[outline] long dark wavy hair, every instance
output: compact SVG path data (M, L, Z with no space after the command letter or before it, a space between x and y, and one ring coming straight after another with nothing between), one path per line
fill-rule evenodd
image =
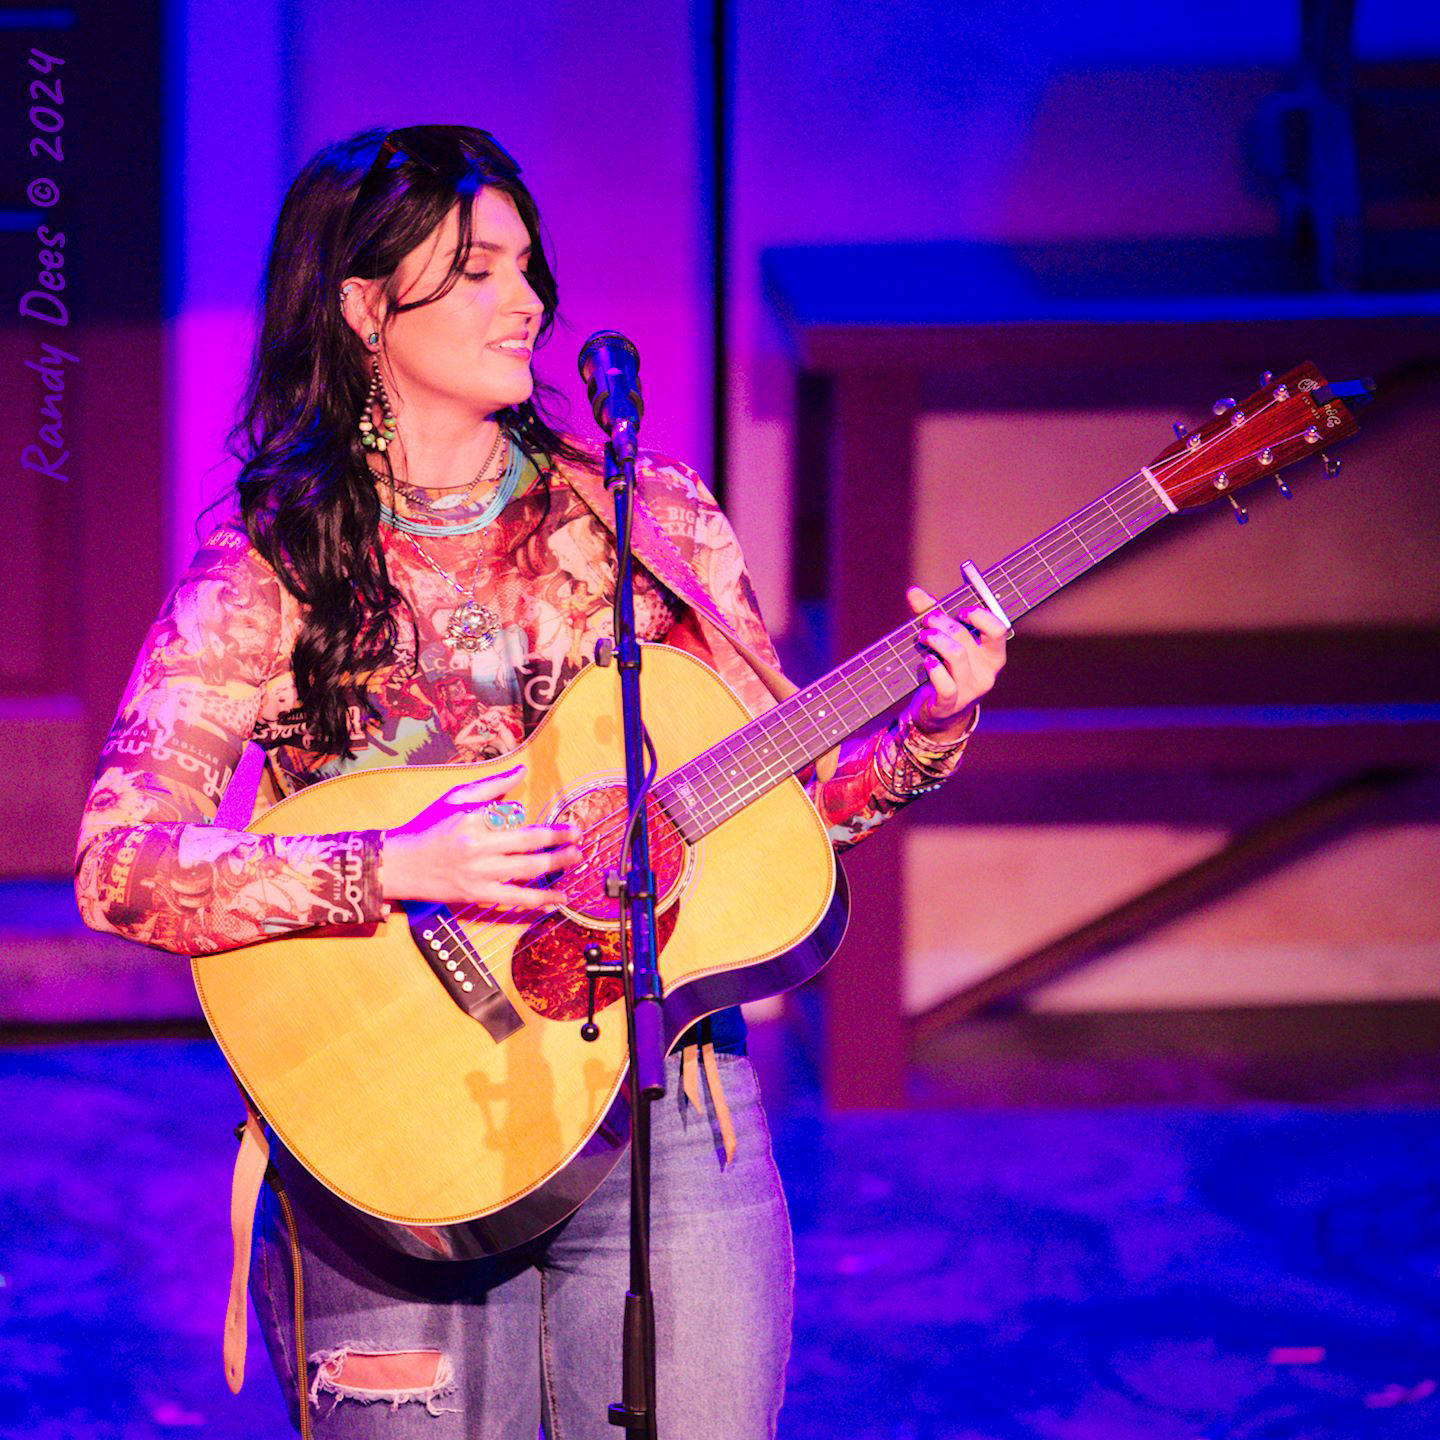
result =
M366 690L367 677L398 657L401 613L415 620L389 576L379 538L379 498L369 476L356 425L369 383L369 354L340 313L340 285L350 276L383 281L388 323L394 315L437 300L455 285L468 260L473 198L487 186L509 195L530 236L527 279L544 306L536 346L550 333L557 311L557 283L543 245L538 209L512 158L484 131L462 126L425 126L397 132L380 161L387 133L371 129L322 148L302 169L286 194L264 276L262 326L239 420L230 435L230 450L243 464L236 488L247 535L301 605L305 618L292 657L300 720L314 749L348 758L354 754L353 715L379 715ZM402 259L434 231L457 208L460 244L435 292L400 304L396 272ZM533 398L498 414L530 457L588 464L588 458L564 439Z

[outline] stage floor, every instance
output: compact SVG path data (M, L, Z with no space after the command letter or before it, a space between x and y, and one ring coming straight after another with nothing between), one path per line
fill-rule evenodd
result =
M1440 1431L1440 1109L1347 1110L1247 1104L1220 1108L940 1109L825 1118L805 1089L775 1079L772 1123L796 1229L799 1276L796 1340L780 1434L787 1440L1282 1440L1421 1440ZM137 1440L195 1432L220 1440L261 1440L288 1434L280 1396L252 1327L249 1383L237 1399L224 1387L218 1346L228 1269L228 1179L239 1100L209 1041L151 1040L0 1049L5 1158L0 1174L0 1435L35 1440Z

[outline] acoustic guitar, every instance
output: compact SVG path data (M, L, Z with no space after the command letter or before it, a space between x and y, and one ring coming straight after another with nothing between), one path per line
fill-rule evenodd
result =
M502 1251L541 1233L573 1211L607 1175L628 1139L627 1050L619 981L600 979L594 1004L599 1037L581 1038L589 1006L585 948L616 959L616 905L604 892L604 874L616 866L625 809L619 692L615 667L593 663L574 678L545 719L517 750L492 763L371 769L321 782L278 803L250 826L255 833L298 834L399 826L450 788L525 762L524 782L510 797L529 821L575 821L583 831L583 861L553 879L552 909L510 914L478 906L406 903L377 926L323 927L192 960L194 979L210 1027L241 1085L287 1148L328 1188L371 1219L388 1241L410 1254L459 1258ZM773 708L753 718L723 681L695 657L664 646L646 646L642 674L645 713L660 765L649 801L667 1041L672 1045L701 1016L801 984L823 966L845 929L844 885L822 822L795 775L914 690L922 680L913 619ZM965 566L966 582L940 601L951 614L983 603L1011 623L1168 515L1225 496L1281 469L1357 430L1348 400L1364 397L1367 384L1332 385L1306 363L1175 439L1151 463L987 571Z

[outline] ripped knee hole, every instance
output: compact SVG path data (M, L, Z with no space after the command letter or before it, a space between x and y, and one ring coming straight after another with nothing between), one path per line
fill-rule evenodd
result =
M322 1393L335 1395L337 1402L350 1398L364 1403L387 1402L394 1408L405 1402L421 1402L433 1413L438 1413L437 1398L454 1390L453 1369L448 1355L433 1349L398 1351L343 1346L308 1357L316 1368L309 1398L318 1405Z

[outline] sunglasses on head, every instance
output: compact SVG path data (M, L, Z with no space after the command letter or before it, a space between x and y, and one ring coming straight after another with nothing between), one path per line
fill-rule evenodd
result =
M390 170L410 161L439 176L459 180L470 168L470 161L478 160L486 164L486 168L506 168L517 178L521 168L491 134L473 127L450 125L420 125L398 128L387 133L358 188L347 219L347 229L385 187Z

